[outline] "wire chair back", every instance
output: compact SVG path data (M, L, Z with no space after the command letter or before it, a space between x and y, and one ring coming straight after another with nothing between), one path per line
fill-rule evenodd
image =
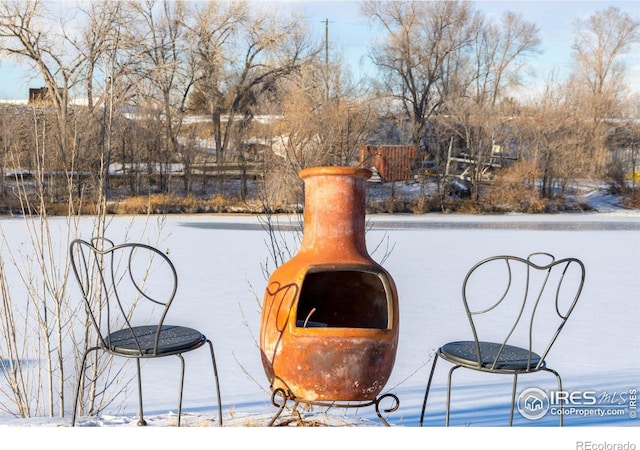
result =
M477 357L478 369L492 371L499 370L500 359L504 360L510 346L517 346L528 350L529 354L525 371L535 371L544 367L545 359L574 309L582 291L585 278L584 264L576 258L555 259L550 253L532 253L526 258L504 255L487 258L474 265L465 276L462 288L463 303L470 324ZM484 342L499 343L498 351L485 352Z
M72 241L70 249L73 270L80 286L88 315L98 333L102 346L108 350L112 347L108 337L117 331L130 329L134 326L142 324L158 325L154 330L155 335L153 349L149 356L157 355L160 332L177 290L178 280L176 269L168 257L156 248L142 243L127 243L116 245L110 240L105 238L93 238L90 242L79 239ZM131 356L144 356L146 346L139 341L139 336L131 330L131 337L139 350Z

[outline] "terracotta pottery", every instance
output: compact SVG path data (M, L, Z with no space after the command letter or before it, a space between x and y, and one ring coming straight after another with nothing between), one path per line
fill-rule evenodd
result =
M279 266L272 274L265 291L260 328L260 346L263 365L272 390L282 389L289 398L304 402L325 401L369 401L375 399L387 382L394 364L397 350L399 316L397 291L391 275L368 255L365 239L365 200L367 179L372 175L370 170L346 167L316 167L303 170L298 174L304 180L305 194L303 235L299 250L293 258Z

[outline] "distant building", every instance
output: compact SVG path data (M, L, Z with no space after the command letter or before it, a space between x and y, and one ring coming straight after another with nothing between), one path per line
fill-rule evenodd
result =
M367 168L375 168L377 172L384 182L405 181L413 180L413 173L412 169L415 165L417 156L417 152L413 146L393 145L366 145L361 147L360 152L360 165Z
M52 104L51 99L49 95L48 88L46 87L42 87L40 88L30 88L29 91L28 104L32 105L39 104Z

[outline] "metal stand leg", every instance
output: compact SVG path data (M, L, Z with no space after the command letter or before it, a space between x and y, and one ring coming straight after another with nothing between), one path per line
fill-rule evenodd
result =
M273 426L273 425L280 415L286 406L287 399L289 398L283 389L279 388L273 391L272 396L272 404L278 408L278 410L268 425L269 427ZM281 403L276 402L276 397L280 397Z
M297 399L287 394L283 389L279 388L273 391L272 396L272 404L278 408L278 410L267 426L273 426L282 413L286 406L287 400L295 401L292 410L292 414L296 416L299 425L304 425L302 418L297 409L300 404L306 404L314 406L330 407L335 408L360 408L374 405L377 416L385 426L391 426L381 412L390 413L396 411L399 407L399 398L394 394L388 393L382 395L371 401L355 402L342 402L338 401L334 402L329 401L325 402L308 401ZM380 406L382 400L391 398L393 401L392 406L381 411Z

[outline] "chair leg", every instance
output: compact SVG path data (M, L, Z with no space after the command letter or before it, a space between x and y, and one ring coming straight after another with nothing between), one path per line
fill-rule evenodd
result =
M452 367L450 371L449 372L447 385L446 408L445 417L446 415L445 422L445 426L449 426L450 409L450 405L451 389L453 372L461 366L457 365L453 367Z
M562 380L560 374L556 371L552 369L548 368L544 368L543 371L544 370L551 373L556 377L558 389L558 392L562 392L563 388L562 385ZM564 414L563 407L563 402L562 398L559 398L558 403L559 401L559 409L560 407L559 416L559 426L562 427L563 425L563 418Z
M514 411L516 398L517 383L518 379L518 375L516 372L514 375L512 391L510 414L509 426L512 426L513 424Z
M143 416L143 407L142 386L140 360L140 358L136 358L137 370L138 383L139 405L138 421L137 424L139 426L146 426L147 424Z
M426 388L421 412L420 421L420 425L422 428L425 413L426 409L427 401L436 365L438 359L438 355L436 352L435 354L431 369Z
M564 415L563 412L563 401L562 399L560 405L559 426L562 427L563 425L563 419ZM562 392L563 388L562 385L562 381L560 375L556 372L554 372L556 376L558 384L558 392Z
M72 427L75 427L77 416L78 402L80 398L80 393L86 368L86 361L89 354L93 351L98 349L96 346L87 350L84 354L82 359L82 363L76 388L72 417Z
M209 346L212 362L215 382L216 388L218 407L219 422L219 426L222 426L223 422L222 421L222 407L220 390L218 373L216 361L214 352L214 348L211 340L207 339L207 342Z
M185 368L185 364L183 356L181 354L177 354L177 356L181 362L181 374L179 388L179 392L178 413L177 426L180 427L181 423L181 414L182 408L183 392L184 382Z

